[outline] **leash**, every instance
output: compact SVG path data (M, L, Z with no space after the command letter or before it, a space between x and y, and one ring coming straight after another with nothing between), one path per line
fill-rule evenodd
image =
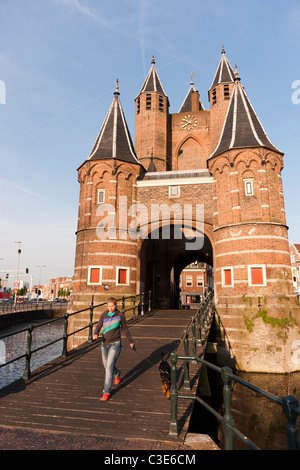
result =
M151 365L151 366L155 366L155 364L151 362L148 358L143 359ZM134 345L133 349L132 347L133 351L137 352L136 346Z

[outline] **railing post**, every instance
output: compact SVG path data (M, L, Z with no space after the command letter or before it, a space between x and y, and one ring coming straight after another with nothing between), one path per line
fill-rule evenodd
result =
M225 450L233 450L233 433L227 425L234 425L234 421L231 414L231 400L232 396L231 383L231 379L228 374L232 374L232 369L227 366L221 368L221 375L223 382L223 386L224 408L225 406L224 415L223 430L224 434L225 444Z
M200 310L201 312L201 307L200 305L197 311L197 336L198 336L197 340L198 346L200 346L202 345L201 330L201 317Z
M90 316L89 327L88 342L91 343L92 343L92 339L93 333L92 331L93 327L93 319L94 301L94 296L92 296L92 299L90 307Z
M24 380L28 380L31 374L30 368L31 352L32 337L33 325L32 325L28 328L27 339L27 348L26 353L25 368L24 372L23 377Z
M65 315L64 328L63 340L63 344L62 357L66 358L67 356L67 349L68 331L68 321L69 315L66 311Z
M149 300L148 311L151 312L152 308L152 293L153 292L149 291Z
M192 339L193 351L193 355L196 356L196 339L195 322L195 318L196 317L192 316Z
M298 430L296 425L297 415L294 410L299 408L299 403L297 399L292 396L287 396L282 399L282 408L288 422L286 430L289 449L292 450L299 450L299 437Z
M174 436L178 436L177 410L177 403L178 399L177 388L177 366L176 368L177 360L177 356L175 352L172 352L170 356L171 364L171 392L170 396L171 404L171 418L170 422L169 435Z
M142 291L141 296L141 315L144 315L144 294Z
M135 305L136 299L136 295L134 295L133 298L133 308L132 306L133 310L133 319L135 319L135 307L136 309Z
M191 389L190 385L189 370L189 363L187 359L184 370L184 385L183 389L185 390L189 390ZM188 330L184 330L184 342L183 340L184 346L184 352L185 356L189 356L189 343Z
M123 294L122 301L122 312L124 316L125 314L125 297Z

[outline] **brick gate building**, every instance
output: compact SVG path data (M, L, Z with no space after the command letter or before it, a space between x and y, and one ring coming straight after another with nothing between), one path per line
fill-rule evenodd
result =
M118 82L112 102L90 155L78 169L80 192L74 280L71 307L73 311L89 306L93 294L96 303L104 302L109 294L120 297L151 290L156 308L177 308L179 297L179 277L183 268L196 260L214 266L214 291L220 335L218 352L221 360L243 370L277 372L299 370L297 359L299 314L293 293L289 247L281 177L283 165L283 153L272 144L265 132L241 83L237 70L233 71L223 48L220 61L208 92L210 109L205 110L192 80L178 113L169 114L169 100L160 80L153 60L148 74L135 100L135 144L133 145L120 100Z

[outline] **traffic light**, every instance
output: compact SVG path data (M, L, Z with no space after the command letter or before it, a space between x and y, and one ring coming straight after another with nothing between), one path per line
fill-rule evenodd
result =
M26 268L26 274L30 273L29 272L29 268Z

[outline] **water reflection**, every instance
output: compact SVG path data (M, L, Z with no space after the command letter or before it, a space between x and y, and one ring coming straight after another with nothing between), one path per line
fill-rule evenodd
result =
M32 351L57 339L62 337L64 326L64 318L53 322L45 323L45 320L19 324L1 330L0 334L0 364L5 364L9 361L26 353L27 337L27 331L15 334L6 338L1 339L5 335L25 328L30 325L34 326L32 337ZM30 367L31 371L38 369L38 368L60 356L62 352L63 340L58 341L58 342L32 354ZM25 365L25 357L12 363L0 368L0 389L23 377ZM37 326L42 323L42 326Z

